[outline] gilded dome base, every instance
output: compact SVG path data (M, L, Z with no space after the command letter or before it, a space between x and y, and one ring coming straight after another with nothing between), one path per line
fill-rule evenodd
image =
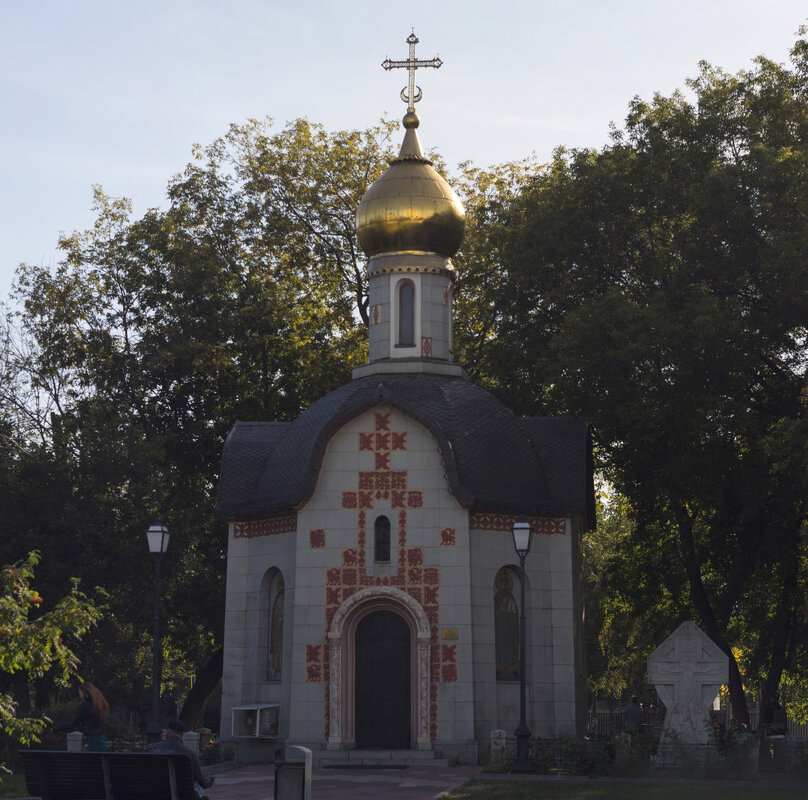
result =
M395 273L444 273L450 276L452 281L456 281L456 272L450 258L436 253L428 253L420 251L381 253L370 258L368 266L368 276Z

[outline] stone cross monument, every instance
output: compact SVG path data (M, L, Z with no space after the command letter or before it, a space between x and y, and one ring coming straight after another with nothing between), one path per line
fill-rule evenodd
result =
M709 713L722 685L728 681L728 658L713 641L692 622L684 622L648 657L648 683L653 684L666 709L663 734L673 732L684 742L705 744L709 738Z

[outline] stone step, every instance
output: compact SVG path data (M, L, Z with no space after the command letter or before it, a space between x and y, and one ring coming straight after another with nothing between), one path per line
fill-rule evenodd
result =
M336 768L386 768L393 769L414 766L430 766L449 767L448 759L439 759L433 751L404 750L355 750L331 751L324 750L314 751L312 755L313 765L319 768L327 767Z

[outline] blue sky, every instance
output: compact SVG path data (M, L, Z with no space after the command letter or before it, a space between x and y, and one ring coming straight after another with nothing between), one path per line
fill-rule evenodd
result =
M672 92L697 72L701 58L734 73L759 54L784 62L808 13L805 0L599 0L498 0L407 0L400 2L353 0L261 0L1 0L0 17L0 300L7 297L17 263L55 264L58 234L92 226L92 184L100 184L109 195L130 197L136 214L164 203L166 182L190 160L193 143L208 144L232 124L270 115L279 124L303 115L332 129L368 127L386 113L399 119L405 109L398 97L407 73L382 71L380 61L407 57L406 37L413 26L420 39L417 55L428 59L439 53L445 66L417 74L425 97L418 107L423 145L438 148L451 166L467 158L482 166L535 154L545 160L557 145L601 147L608 141L609 122L621 123L631 97Z

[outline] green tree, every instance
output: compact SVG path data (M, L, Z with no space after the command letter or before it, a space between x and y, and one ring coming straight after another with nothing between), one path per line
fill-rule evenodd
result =
M19 562L0 568L0 671L4 685L16 674L22 674L32 681L50 672L58 683L65 684L78 675L79 659L74 649L79 640L92 628L97 625L102 615L102 608L78 590L78 579L73 579L68 594L53 604L51 609L44 613L38 613L44 599L32 585L34 570L40 560L39 553L32 552ZM0 692L0 725L7 735L25 745L38 741L38 736L50 721L46 717L18 716L17 703L12 695L7 692Z
M507 393L506 387L512 384L510 376L520 370L521 354L516 347L493 349L492 345L502 320L501 296L504 290L504 278L498 249L493 245L493 235L505 221L521 190L545 169L533 157L482 169L468 162L459 165L458 174L448 178L461 198L466 212L465 234L461 247L453 261L459 274L454 305L456 318L454 360L462 364L473 378L499 394ZM489 359L495 354L499 359L506 358L507 362L492 363Z
M584 590L586 614L585 635L590 690L601 697L619 697L638 692L646 683L646 667L648 654L671 632L670 626L687 602L687 578L680 564L675 543L669 536L660 536L652 529L639 529L630 505L624 497L612 493L605 497L599 508L597 529L584 536Z
M73 573L108 588L110 612L86 647L107 695L146 714L150 681L151 571L143 535L154 515L160 514L173 534L165 566L164 694L180 695L194 673L199 686L212 687L221 669L219 649L223 618L225 526L212 516L212 503L224 438L236 419L290 419L320 395L349 379L351 367L363 361L367 292L353 228L354 210L367 185L385 169L392 125L385 123L367 131L329 132L301 119L276 132L269 121L236 126L207 148L197 148L194 161L168 184L169 208L133 220L129 201L109 198L96 188L94 228L61 238L62 260L54 269L23 265L16 279L16 298L25 310L10 341L29 343L10 349L8 395L32 417L23 449L9 460L9 491L0 501L10 523L1 550L11 558L31 544L60 557L46 562L49 585L65 586ZM205 703L196 693L186 709L186 722L195 723Z
M502 277L499 299L501 317L490 340L488 364L507 363L507 350L518 341L523 364L509 387L503 374L498 377L513 405L525 413L568 412L584 415L593 425L604 475L630 504L637 528L632 546L633 574L639 578L645 566L636 547L644 536L670 554L676 546L677 566L687 578L688 598L669 607L670 625L693 615L730 658L730 691L736 717L748 718L742 678L776 689L784 673L804 671L797 656L805 650L805 620L797 611L806 596L806 519L805 404L805 341L808 312L808 274L803 257L808 250L808 46L801 40L793 49L791 68L761 58L735 77L703 64L698 78L689 82L693 101L680 94L632 102L624 130L615 130L612 143L601 151L559 151L549 169L535 177L507 213L492 244Z

